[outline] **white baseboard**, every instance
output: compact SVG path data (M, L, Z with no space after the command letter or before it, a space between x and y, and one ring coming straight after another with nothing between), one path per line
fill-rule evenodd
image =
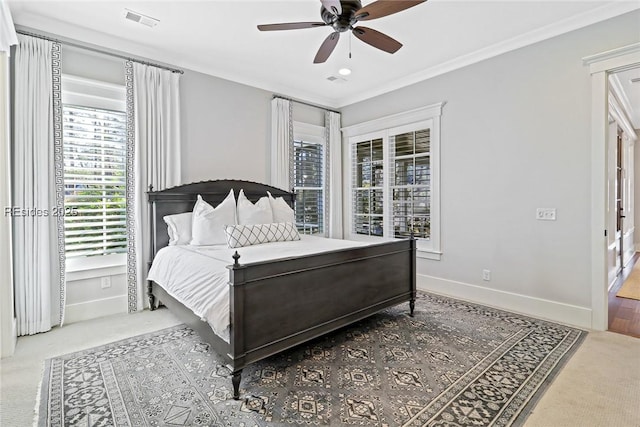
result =
M546 320L587 329L591 328L592 309L588 308L507 292L455 281L419 274L417 278L417 289L489 306Z
M10 323L10 333L5 337L3 333L0 343L0 358L8 357L13 355L17 342L17 321L15 317L12 317Z
M127 312L127 294L113 297L66 305L65 310L65 324L77 322L105 316Z

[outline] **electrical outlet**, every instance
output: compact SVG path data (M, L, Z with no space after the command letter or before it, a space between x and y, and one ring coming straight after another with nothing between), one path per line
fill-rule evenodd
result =
M537 208L536 213L536 219L539 220L550 220L555 221L556 219L556 209L554 208Z
M102 277L101 280L101 288L103 289L110 288L111 286L111 279L108 275L107 277Z
M482 280L486 281L490 281L491 279L491 271L487 269L484 269L482 272Z

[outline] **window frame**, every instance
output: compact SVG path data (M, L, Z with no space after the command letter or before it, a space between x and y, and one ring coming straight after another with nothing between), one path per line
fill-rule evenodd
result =
M440 130L443 102L416 109L357 124L343 128L343 133L348 143L348 155L345 166L348 182L348 207L346 211L346 228L345 233L350 240L379 241L383 239L394 239L393 232L392 204L393 198L391 178L392 158L390 150L390 136L430 128L430 165L431 169L430 206L430 216L431 226L429 239L417 239L417 257L440 261L442 253L441 251L440 178ZM382 138L383 142L383 237L357 234L354 230L355 209L353 203L355 199L354 178L355 168L354 147L357 142Z
M294 149L293 144L296 141L302 141L308 143L317 144L322 146L323 159L322 176L323 203L322 224L322 232L315 235L328 236L328 219L329 197L329 185L327 177L329 169L329 158L327 149L328 145L326 139L325 127L302 122L293 121L293 139L291 149L291 176L290 178L292 190L296 191L294 171Z
M71 104L85 107L126 112L126 86L118 84L95 80L64 73L61 76L62 91L62 104ZM113 253L108 255L72 257L66 259L66 266L67 280L71 281L109 275L126 273L126 253Z

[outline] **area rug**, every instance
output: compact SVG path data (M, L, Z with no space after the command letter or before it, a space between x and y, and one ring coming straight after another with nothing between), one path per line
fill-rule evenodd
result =
M233 401L230 372L194 331L183 325L51 359L46 362L39 413L39 426L301 426L305 425L360 426L520 426L544 390L584 338L584 331L452 299L419 293L414 317L409 317L407 304L386 310L365 320L250 366L243 371L240 401Z
M640 262L636 262L632 270L627 278L626 278L621 287L616 294L617 297L627 298L631 299L640 300Z

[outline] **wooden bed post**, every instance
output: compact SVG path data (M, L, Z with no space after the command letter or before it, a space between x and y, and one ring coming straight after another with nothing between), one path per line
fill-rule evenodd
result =
M411 254L411 295L409 303L410 307L410 316L414 318L414 313L416 297L416 257L417 241L415 238L413 231L412 230L410 234Z
M147 267L147 272L150 270L155 253L155 198L149 207L150 246L149 259ZM153 289L152 282L148 280L147 287L147 294L149 305L149 310L152 311L155 309L155 298L153 294ZM149 193L153 193L153 185L149 185Z
M245 363L244 328L243 322L244 302L244 294L245 272L244 267L240 265L239 260L240 256L236 250L232 257L234 261L233 265L228 267L230 275L229 285L230 299L230 352L229 356L231 360L232 374L233 396L234 400L239 400L239 391L242 369Z
M155 298L153 292L153 285L152 281L148 281L147 286L147 293L149 305L149 310L154 312L155 308Z

